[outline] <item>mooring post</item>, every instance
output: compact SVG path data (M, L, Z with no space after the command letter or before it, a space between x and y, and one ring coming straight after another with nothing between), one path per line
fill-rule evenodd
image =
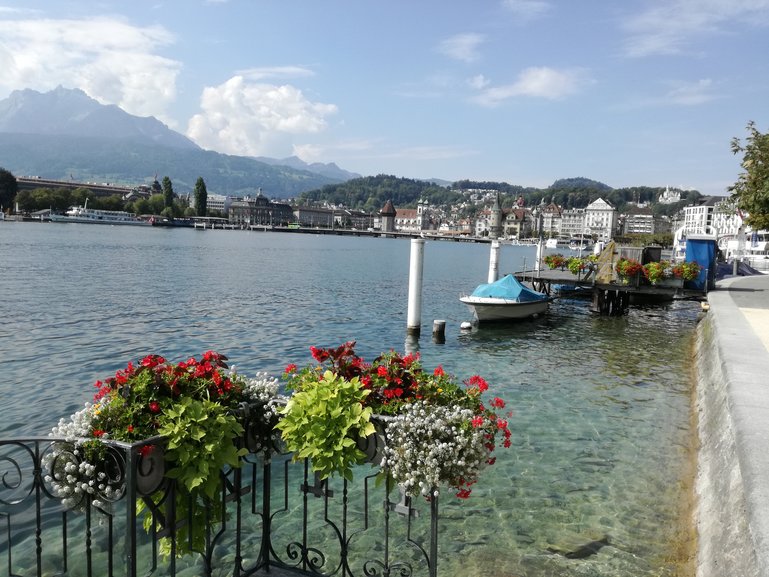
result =
M487 283L493 283L498 280L499 268L499 260L500 244L498 240L491 240L490 256Z
M425 240L420 238L411 239L410 267L408 299L407 328L407 333L412 335L419 336L421 329L421 302L422 288L424 248Z
M445 343L445 334L446 320L433 320L433 329L432 333L433 337L433 341L437 344L441 344Z

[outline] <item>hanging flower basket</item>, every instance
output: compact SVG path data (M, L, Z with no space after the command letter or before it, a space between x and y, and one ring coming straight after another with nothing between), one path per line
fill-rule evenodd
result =
M299 369L293 364L286 368L287 386L295 392L281 412L282 418L277 425L289 450L294 451L294 459L309 457L313 470L324 478L336 473L348 479L352 478L353 466L367 461L381 464L383 474L403 488L409 496L420 494L430 497L440 484L448 484L460 498L467 498L482 469L493 463L497 437L501 437L503 446L509 448L511 435L506 418L498 414L506 405L498 396L485 403L481 396L490 388L483 378L475 375L460 385L439 366L431 374L422 368L418 354L401 355L393 351L382 354L369 363L355 354L353 341L333 349L311 348L312 357L320 364ZM431 430L430 435L422 436L424 426ZM322 421L325 427L315 426Z
M189 520L177 531L177 554L203 550L206 524L220 521L220 472L224 467L239 468L241 457L250 452L270 453L274 445L274 426L277 420L278 381L261 374L250 380L228 369L225 356L208 350L198 361L194 357L174 365L157 355L148 355L136 365L130 363L112 377L96 383L97 392L93 400L68 420L62 419L50 434L56 439L42 462L48 471L46 482L69 509L82 509L91 501L94 506L105 508L125 495L126 469L133 461L137 493L147 499L137 502L137 513L150 509L163 515L145 517L145 528L150 529L155 518L168 518L165 509L172 504L177 517ZM160 495L171 481L176 483L175 502L171 504ZM168 543L161 542L161 553L170 553Z

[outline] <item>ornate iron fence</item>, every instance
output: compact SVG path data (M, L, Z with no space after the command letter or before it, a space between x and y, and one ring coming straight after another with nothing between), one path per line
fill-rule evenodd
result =
M289 455L276 455L267 460L252 454L241 459L241 467L222 471L218 497L197 508L189 506L177 511L175 482L164 475L162 451L149 454L141 448L148 443L107 442L108 449L98 470L84 481L87 486L78 487L79 455L62 450L62 440L48 438L0 439L0 568L0 574L15 577L54 575L135 577L139 575L162 575L241 576L261 574L287 575L437 577L438 498L420 503L420 512L408 498L377 480L377 471L361 465L353 483L342 479L319 480L311 471L308 461L293 463Z

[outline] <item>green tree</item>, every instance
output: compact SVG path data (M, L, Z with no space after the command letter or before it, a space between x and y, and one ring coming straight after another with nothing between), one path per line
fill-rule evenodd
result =
M162 183L162 192L164 200L164 204L165 208L173 207L174 198L174 194L172 182L168 176L164 176Z
M727 188L732 194L731 198L738 208L747 213L745 223L755 229L769 229L769 133L763 134L756 129L754 121L750 121L747 126L748 135L744 144L736 136L731 143L731 149L734 154L742 153L743 157L741 165L745 172L740 173L735 184Z
M198 177L194 189L195 208L197 212L197 216L206 216L207 212L207 191L205 183L202 177Z
M18 192L18 184L14 175L6 169L0 168L0 209L4 210L11 207L12 203Z

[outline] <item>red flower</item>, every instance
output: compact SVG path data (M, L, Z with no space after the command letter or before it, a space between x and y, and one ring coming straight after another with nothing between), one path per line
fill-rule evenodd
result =
M155 413L155 414L160 412L160 404L156 401L151 401L148 406L151 413Z
M297 371L297 365L292 363L286 366L284 372L287 374L291 374Z
M388 375L388 371L387 367L381 365L377 368L377 372L378 376L383 377L387 377Z
M93 436L98 438L102 437L105 433L105 431L100 429L94 429L92 435L93 433Z
M135 428L131 425L128 425L127 430L128 433L132 433L134 429Z
M143 445L139 450L140 456L144 457L148 456L153 450L154 449L154 445Z
M483 419L481 416L477 416L472 419L472 423L473 427L478 428L482 426L483 424Z
M471 376L466 383L469 386L473 386L477 387L480 392L485 392L489 388L488 384L485 379L484 379L478 375Z
M471 494L471 490L469 489L460 489L456 494L457 497L461 499L467 499L469 498Z
M443 376L446 374L445 373L441 365L438 365L434 370L434 376Z
M498 397L496 397L491 401L491 405L496 408L504 408L505 406L505 401Z

